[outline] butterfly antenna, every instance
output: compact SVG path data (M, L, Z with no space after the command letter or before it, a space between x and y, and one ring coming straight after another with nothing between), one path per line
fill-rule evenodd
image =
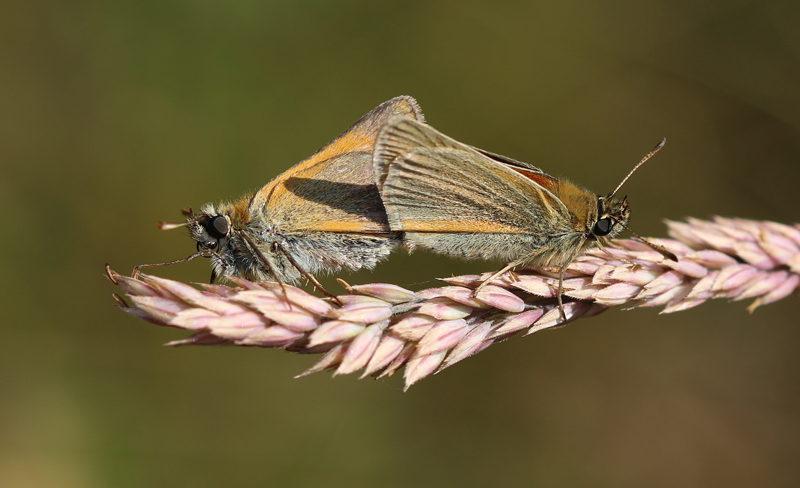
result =
M675 262L678 262L678 257L673 253L666 249L665 247L655 243L651 242L646 239L641 237L634 232L624 223L618 220L614 219L616 223L620 225L632 235L634 239L644 244L663 255L666 258Z
M607 198L609 199L614 196L617 192L636 170L643 164L660 150L665 144L667 138L663 138L658 145L657 145L648 153L644 157L629 173L621 182L616 188Z
M144 268L162 267L171 265L190 261L199 257L206 257L210 255L215 255L217 254L210 250L203 250L196 253L186 257L172 261L161 263L143 264L135 266L132 273L131 278L138 279L140 274L140 270Z
M189 223L187 222L176 223L170 222L164 222L162 221L157 223L158 228L162 230L172 230L181 227L185 226Z
M162 221L157 223L157 227L162 230L172 230L180 227L187 226L191 222L197 220L190 206L188 209L182 209L181 213L185 216L190 218L187 221L179 223L167 222Z

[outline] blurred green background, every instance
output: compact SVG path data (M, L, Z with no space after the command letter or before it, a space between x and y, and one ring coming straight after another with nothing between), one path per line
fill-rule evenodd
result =
M377 381L322 375L292 379L316 360L275 350L232 348L164 348L160 344L187 335L138 321L116 309L110 295L116 289L102 276L105 261L123 273L136 264L181 258L195 249L183 231L158 232L155 221L180 219L180 208L240 196L308 156L382 101L403 93L417 97L431 125L460 140L534 164L606 193L664 136L668 145L625 185L633 209L632 228L642 235L664 236L662 219L719 215L799 222L798 183L800 152L800 3L788 1L431 2L89 1L12 0L0 3L0 204L5 208L0 369L0 487L274 486L570 486L617 487L798 486L800 482L800 336L796 295L748 314L743 303L716 302L671 316L653 310L613 311L559 330L506 341L402 393L401 378ZM387 281L417 289L434 285L433 277L493 269L493 263L461 263L422 253L409 256L400 251L374 272L342 276L352 283ZM193 281L208 280L208 263L198 261L157 271L161 276Z

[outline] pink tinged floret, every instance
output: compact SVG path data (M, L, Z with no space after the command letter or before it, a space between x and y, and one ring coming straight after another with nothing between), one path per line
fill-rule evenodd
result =
M493 285L487 285L478 292L476 298L490 307L510 312L520 312L524 310L525 304L523 300L506 289Z
M777 266L778 262L767 254L759 245L753 242L738 242L734 244L735 252L740 258L758 268L766 270Z
M507 271L492 280L490 283L495 286L507 286L514 281L515 273L512 271ZM480 282L479 284L484 282L496 274L493 272L488 272L480 275ZM526 268L521 268L519 269L523 270Z
M337 296L337 300L342 306L362 304L384 304L384 301L370 296L362 295L357 295L349 294L347 295L341 295Z
M339 320L332 320L324 323L310 334L308 347L314 347L323 344L344 342L354 337L363 332L366 327L365 325Z
M170 321L169 325L188 330L211 330L221 317L220 315L212 311L196 308L190 308L180 312Z
M160 296L157 290L143 281L120 275L112 270L110 272L110 278L116 281L116 282L122 289L125 293L131 296Z
M695 249L687 243L670 239L652 238L649 241L662 246L674 254L680 259L682 257L695 251ZM664 256L659 256L659 262L667 260Z
M381 283L375 283L371 284L350 286L348 289L351 293L355 293L372 297L394 304L404 303L409 302L417 298L415 292L393 284Z
M761 230L760 226L754 222L750 223L739 219L729 219L721 217L715 217L714 221L712 222L694 218L688 218L687 221L696 225L704 225L716 232L720 234L729 236L737 241L748 240L753 240L753 234Z
M575 291L579 291L587 286L592 286L592 281L591 277L587 276L583 276L579 277L571 278L563 280L562 292L567 293Z
M635 239L625 238L614 239L612 246L606 246L606 251L609 247L612 249L620 249L629 251L631 253L642 251L649 252L653 252L653 249L648 245ZM598 247L599 248L594 248L594 251L604 253L603 249Z
M392 360L388 366L378 372L375 372L376 378L390 377L408 362L413 355L416 347L414 343L407 343L399 354Z
M764 273L767 275L762 278L757 280L753 280L749 286L736 296L733 300L737 301L749 298L757 297L768 293L781 284L787 279L789 275L787 271L776 271L778 272Z
M645 251L629 251L625 261L635 264L645 264L650 265L655 263L659 263L665 259L662 254L652 249L649 249Z
M429 315L418 313L412 313L401 319L397 322L391 325L391 331L409 341L419 341L439 320Z
M564 296L566 296L580 300L587 300L594 299L598 293L599 293L609 287L605 285L595 285L587 284L583 286L577 287L572 290L564 290Z
M201 296L193 298L193 305L217 312L221 315L239 315L251 311L248 307L242 305L221 297L215 296L208 292L202 292Z
M281 301L288 300L290 304L296 305L308 311L321 316L327 316L328 311L332 310L332 305L324 300L314 296L296 287L287 284L282 285L272 282L266 282L254 283L246 280L229 278L247 290L263 292L280 299Z
M205 291L201 291L189 285L175 281L147 275L142 278L164 294L171 295L184 302L191 305L209 310L222 315L236 315L248 312L246 307Z
M793 243L796 248L800 248L800 228L796 223L794 227L774 222L768 222L763 223L764 227L770 231L783 236Z
M785 264L800 251L797 244L792 240L782 235L765 229L762 233L758 242L760 247L774 259L778 264Z
M722 235L712 231L708 231L697 229L694 232L694 236L700 239L704 246L709 246L717 249L723 252L732 254L735 253L734 245L736 244L736 240L726 235Z
M137 309L143 312L152 320L162 325L169 325L174 317L182 311L191 308L191 306L176 299L157 296L132 296L130 297Z
M162 296L171 296L190 304L194 303L195 299L202 299L202 292L196 288L188 284L155 276L142 274L141 278Z
M659 305L664 304L665 300L669 298L669 299L664 308L660 313L671 313L693 307L702 302L697 300L686 299L692 288L692 284L688 283L667 292L661 297L651 300Z
M539 307L535 309L523 312L503 322L489 333L488 338L492 339L507 336L517 332L528 328L532 325L544 315L545 311Z
M705 298L709 298L714 295L713 287L719 273L719 270L714 270L696 282L687 296L688 299Z
M800 253L797 253L799 254L795 256L787 262L787 264L790 268L792 272L796 273L800 273Z
M608 286L594 294L594 298L597 303L607 306L615 306L625 304L635 297L642 291L642 287L639 285L627 283L617 283L612 285Z
M472 313L472 308L466 305L457 303L448 298L439 297L441 298L434 298L423 303L418 309L418 313L429 315L440 320L452 320L465 317Z
M595 259L591 259L587 256L582 259L578 259L574 261L569 265L569 269L583 275L593 275L602 265L604 261L598 258Z
M387 319L392 316L392 312L391 305L383 301L376 302L368 301L370 302L353 303L347 304L340 308L332 311L331 315L341 320L359 323L368 324L382 321Z
M542 297L554 297L557 295L558 287L558 280L546 277L531 275L519 275L519 281L512 283L513 287L534 295Z
M628 241L623 240L619 242L622 248L606 246L605 249L598 249L600 248L594 250L597 256L603 255L605 259L606 263L618 261L621 262L625 260L630 258L632 252L628 249L625 249L625 245Z
M756 272L744 283L741 286L719 293L719 297L725 297L735 299L741 296L746 291L753 287L753 285L767 278L771 274L767 271L759 270L751 266L751 268Z
M326 353L316 364L299 375L295 376L295 378L299 378L334 367L340 364L344 356L345 344L339 344Z
M705 244L702 239L695 236L691 226L684 222L680 222L668 220L664 220L668 228L668 235L672 238L688 244L693 247L704 247Z
M481 275L461 275L461 276L442 278L441 280L453 285L466 287L473 288L473 289L483 283L483 280L481 279Z
M284 347L289 345L304 338L304 334L276 325L261 329L257 329L252 332L246 337L239 341L239 344L263 347Z
M561 313L557 305L547 311L543 315L534 325L530 327L528 331L525 335L529 335L535 332L549 328L562 326L587 312L591 307L591 303L578 301L564 304L563 309L567 319L566 322L562 321Z
M168 324L162 320L157 319L152 316L146 311L141 309L136 306L131 306L127 307L119 307L124 311L129 314L135 317L146 321L153 324L161 326L167 326Z
M651 282L663 273L663 269L660 267L652 265L648 266L636 264L638 265L624 265L620 266L610 274L610 278L615 281L620 281L643 286Z
M203 331L194 334L186 338L169 342L164 345L172 347L190 345L213 345L228 344L231 342L221 338L207 331Z
M689 299L687 298L666 307L665 308L662 313L672 313L689 309L705 303L708 300L704 298Z
M437 373L483 350L491 345L496 340L488 337L492 327L491 322L486 322L470 330L461 341L459 341L448 355L446 359L437 372Z
M670 260L665 260L662 264L663 266L668 267L686 276L694 278L701 278L708 274L708 269L697 262L685 259L679 259L678 263Z
M775 289L764 295L758 298L748 307L748 311L752 313L757 307L771 303L782 299L796 291L800 282L800 276L795 274L791 274L781 283L775 287Z
M235 342L239 342L253 333L264 330L264 327L243 327L239 325L230 325L217 324L210 331L217 336ZM303 335L292 331L290 340L295 340Z
M684 259L693 261L707 268L714 268L716 269L738 264L736 259L722 252L714 250L701 250L685 255Z
M434 288L422 291L417 295L421 299L431 299L439 297L447 298L457 303L475 308L489 308L488 305L474 296L474 290L469 288L458 286L446 286L448 287Z
M216 284L208 283L195 283L199 286L209 294L217 296L223 298L232 298L243 290L238 289L225 285Z
M244 290L233 296L229 297L229 299L256 309L264 308L268 308L285 311L291 311L297 308L291 302L287 302L285 298L270 291L262 290Z
M244 291L231 298L241 303L276 322L299 331L303 331L312 330L318 326L321 318L302 307L288 303L283 299L268 292L260 291Z
M468 330L466 322L462 319L458 319L439 322L434 325L419 342L418 347L418 355L428 355L451 349L467 334Z
M364 378L374 374L386 367L394 360L403 353L406 343L404 339L395 336L391 334L384 334L384 335L360 378Z
M225 279L234 283L245 290L254 290L276 292L282 293L284 291L291 294L290 289L291 287L287 286L281 287L281 285L275 282L252 282L248 280L227 275Z
M711 290L718 291L723 291L736 289L750 282L755 276L759 274L759 270L751 265L743 264L734 264L719 270Z
M379 324L374 324L368 327L351 342L347 347L341 362L334 375L349 374L364 368L372 357L379 344L384 328Z
M273 321L293 330L300 332L310 331L316 329L320 324L320 319L304 311L290 311L276 310L265 308L259 308L258 312Z
M671 304L674 300L681 300L691 291L692 285L689 283L682 283L648 299L640 303L639 306L652 307ZM659 313L665 313L664 311Z
M618 266L623 265L620 263L613 262L615 263L607 263L599 268L596 272L592 277L592 283L599 285L604 285L616 282L612 277L614 273Z
M685 279L683 275L674 271L668 271L649 283L644 285L644 288L636 298L640 300L649 298L660 295L684 283Z
M406 365L404 373L404 380L405 382L404 391L407 391L409 387L436 371L443 361L447 352L441 352L430 355L423 356L415 355L410 359Z
M669 251L676 255L680 259L681 257L691 253L697 249L689 242L678 240L654 237L647 240L664 247Z
M296 293L289 295L292 297L287 304L282 294L274 297L279 302L271 301L266 297L262 297L262 301L249 302L258 305L262 304L266 307L273 308L282 311L304 313L320 317L328 318L332 317L333 306L329 303L305 293L303 294ZM248 300L255 295L250 295L251 292L245 292L247 295L245 300Z
M554 306L545 309L545 312L540 319L536 322L534 326L530 327L525 335L529 335L540 330L566 324L562 320L561 314L558 307ZM571 303L566 303L563 308L568 322L574 311L574 307L577 302L573 302Z
M288 294L290 303L319 316L326 317L328 316L333 307L330 303L304 292L290 288Z

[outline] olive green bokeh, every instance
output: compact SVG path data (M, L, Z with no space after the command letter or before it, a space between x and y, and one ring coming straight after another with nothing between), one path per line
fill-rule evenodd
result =
M129 317L115 308L102 269L106 261L123 273L138 264L187 256L195 247L183 231L158 232L155 221L180 218L180 208L240 196L312 153L380 102L401 94L416 96L431 124L459 140L529 162L601 192L608 192L662 136L668 145L625 185L632 209L631 227L642 235L664 235L663 218L720 215L797 222L800 157L800 6L795 2L473 2L76 1L11 1L0 4L0 202L4 211L3 347L0 356L0 486L50 487L229 486L584 486L603 487L798 486L800 477L800 358L796 295L747 315L744 304L713 303L665 317L654 310L612 311L566 328L500 344L402 393L398 378L378 382L320 375L292 380L316 359L272 350L233 348L163 348L160 344L186 335ZM457 262L422 253L409 256L399 252L375 271L343 275L349 282L388 281L417 289L433 285L433 277L492 269L492 264ZM210 276L207 263L198 261L157 271L162 276L201 282Z

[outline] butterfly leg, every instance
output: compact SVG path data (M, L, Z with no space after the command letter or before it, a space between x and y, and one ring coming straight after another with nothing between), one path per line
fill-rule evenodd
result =
M481 283L473 292L473 296L476 296L483 287L489 284L500 276L509 271L510 271L524 263L521 261L515 261L508 264L500 270L494 273L488 278ZM513 280L519 280L512 272Z
M323 294L341 306L342 304L336 296L327 291L317 279L313 275L309 273L300 266L289 252L286 251L281 245L277 246L287 259L303 277L304 277L318 290Z

